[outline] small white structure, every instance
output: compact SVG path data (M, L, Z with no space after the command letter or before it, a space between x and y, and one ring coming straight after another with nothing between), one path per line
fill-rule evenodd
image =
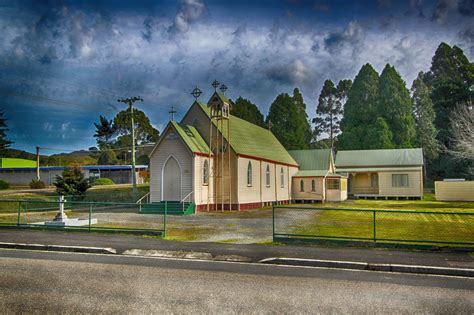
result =
M52 221L48 221L44 222L44 225L53 226L65 227L68 226L85 226L95 224L97 224L97 219L90 218L90 219L68 218L64 211L64 206L66 202L64 198L64 196L60 196L58 201L59 205L59 210L55 217Z

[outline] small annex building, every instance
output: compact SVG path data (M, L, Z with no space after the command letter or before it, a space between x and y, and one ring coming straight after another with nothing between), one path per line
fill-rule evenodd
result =
M289 153L299 165L299 171L293 175L292 182L292 199L299 202L334 201L343 201L347 199L347 177L340 174L336 174L335 164L332 150L328 149L315 149L311 150L290 150Z
M423 154L421 148L411 148L409 149L358 150L344 150L338 151L336 158L336 173L348 176L348 195L358 198L410 199L421 199L423 196Z
M150 155L150 201L154 203L171 202L194 203L197 211L233 209L238 210L262 207L273 203L284 204L291 200L291 178L298 170L298 164L276 138L271 131L241 119L230 114L231 102L221 93L216 91L206 104L196 100L191 106L180 122L170 121L164 129L160 138Z

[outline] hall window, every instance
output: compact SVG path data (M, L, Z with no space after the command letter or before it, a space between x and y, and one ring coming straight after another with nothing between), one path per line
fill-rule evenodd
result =
M266 170L266 187L270 187L270 167L271 166L267 165Z
M204 161L203 170L203 185L208 185L209 181L209 165L208 160L206 160Z
M328 190L339 190L340 188L340 183L339 179L328 179L327 182L327 186Z
M252 165L250 161L248 162L247 175L247 186L250 187L252 186Z
M392 174L392 187L409 187L408 178L408 174Z
M311 181L311 189L314 193L316 190L316 183L314 179Z
M300 192L304 192L304 182L302 178L300 181Z
M282 166L280 173L281 188L284 188L284 170Z

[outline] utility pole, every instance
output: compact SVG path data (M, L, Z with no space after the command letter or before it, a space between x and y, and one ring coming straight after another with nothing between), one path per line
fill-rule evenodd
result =
M38 182L40 179L40 147L38 146L36 146L36 175Z
M131 119L131 124L132 146L132 175L133 195L134 201L136 201L137 195L136 171L135 164L135 137L133 109L133 104L137 101L143 101L142 97L138 97L134 96L136 97L131 97L124 99L120 99L116 101L123 103L124 103L128 105L130 109Z

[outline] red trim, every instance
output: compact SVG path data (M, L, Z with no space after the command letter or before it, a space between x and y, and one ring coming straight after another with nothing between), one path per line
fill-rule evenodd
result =
M246 158L248 158L261 161L278 164L281 165L296 167L300 167L297 165L295 165L281 162L273 160L262 158L254 156L243 154L236 154L239 156Z
M265 204L270 204L273 202L254 202L252 203L243 203L239 205L240 204L232 204L232 210L246 210L262 208ZM199 205L196 205L196 211L199 212L207 212L207 204L203 204ZM216 205L214 204L209 204L209 211L221 211L221 204ZM279 203L277 204L288 204L291 202L288 200L281 200L277 202ZM229 206L228 204L224 204L224 210L229 210Z

